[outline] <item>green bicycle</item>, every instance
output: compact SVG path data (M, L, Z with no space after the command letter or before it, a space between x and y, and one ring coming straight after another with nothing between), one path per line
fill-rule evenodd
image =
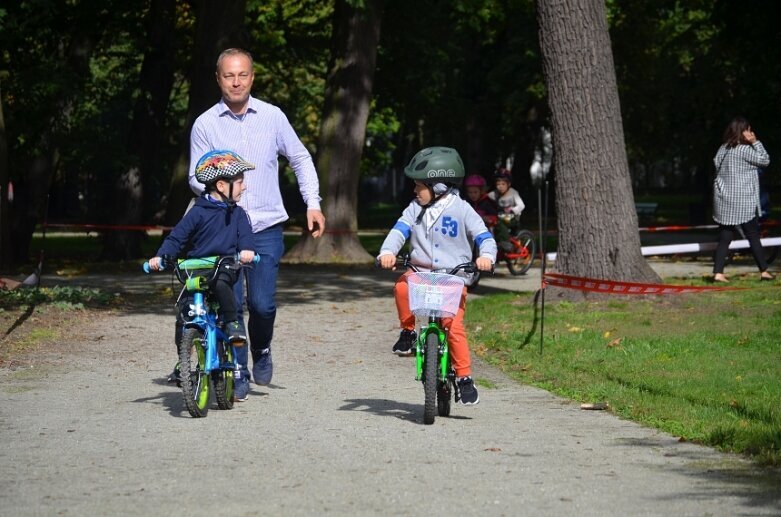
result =
M477 272L477 265L473 262L460 264L446 273L421 272L414 264L410 263L408 256L397 260L397 265L410 269L414 272L408 276L410 310L423 321L415 346L416 370L416 380L422 381L424 388L424 423L428 425L433 424L437 415L445 417L450 415L452 398L458 403L460 397L455 371L451 364L451 360L447 338L448 329L442 324L442 319L454 316L458 311L465 283L463 278L454 275L462 270L467 273Z

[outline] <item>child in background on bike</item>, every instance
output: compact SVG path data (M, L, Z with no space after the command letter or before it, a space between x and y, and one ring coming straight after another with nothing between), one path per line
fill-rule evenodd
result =
M487 183L483 176L478 174L471 174L464 179L464 185L467 201L483 220L486 225L489 229L493 227L497 224L497 206L495 201L486 194Z
M510 230L518 226L520 216L525 206L518 192L511 186L512 180L511 172L505 168L499 168L494 175L495 181L495 190L490 192L488 196L498 204L498 222L495 233L496 239L502 249L506 251L512 251L513 245L509 242Z
M479 256L474 260L479 270L490 271L496 260L496 242L481 218L469 204L459 196L458 187L464 177L464 165L457 151L447 147L430 147L418 152L404 170L405 175L414 180L416 197L404 211L382 244L377 260L384 269L395 269L397 255L409 238L410 244L410 261L422 271L447 272L457 265L471 261L475 244L479 247ZM460 402L465 405L478 404L479 396L471 376L470 353L463 322L466 302L466 290L465 286L458 312L453 318L443 318L443 326L448 329L447 336L460 393ZM392 349L398 355L411 355L416 338L414 314L410 311L408 293L408 271L401 275L394 286L394 292L401 330L399 339ZM466 280L471 284L471 274Z
M187 258L199 258L217 256L239 255L240 262L244 264L252 263L254 257L252 231L248 215L237 204L245 188L243 181L244 172L256 168L235 153L225 150L214 150L201 157L195 168L197 180L206 185L204 192L166 238L157 252L156 256L149 260L150 269L157 270L161 268L161 257L178 257L187 248ZM215 275L210 285L220 306L220 316L225 325L225 330L234 346L243 346L247 339L242 326L238 323L237 304L233 289L239 271L224 264Z

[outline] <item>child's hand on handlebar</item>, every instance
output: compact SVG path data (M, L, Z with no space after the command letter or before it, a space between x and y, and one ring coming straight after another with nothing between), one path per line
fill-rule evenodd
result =
M254 259L256 253L252 250L242 250L239 255L239 261L243 264L247 264L251 263Z
M387 254L381 255L378 259L379 265L384 269L395 269L396 264L397 260L395 255Z
M152 257L148 262L150 271L151 270L157 271L163 269L161 268L161 264L162 260L161 257Z
M493 267L493 263L489 258L485 257L480 257L475 260L476 267L482 271L491 271Z

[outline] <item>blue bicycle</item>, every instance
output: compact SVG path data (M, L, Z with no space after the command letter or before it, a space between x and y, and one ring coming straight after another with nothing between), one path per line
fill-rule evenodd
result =
M219 316L218 305L208 287L220 267L237 268L245 267L234 256L223 256L174 260L170 257L163 257L161 270L172 269L183 288L177 300L177 308L185 301L188 306L182 315L185 321L180 343L178 347L180 382L186 408L193 418L205 417L208 412L212 389L219 409L229 410L233 408L234 373L237 368L236 352L223 328ZM144 263L144 272L150 272L149 263ZM256 254L255 263L260 258Z

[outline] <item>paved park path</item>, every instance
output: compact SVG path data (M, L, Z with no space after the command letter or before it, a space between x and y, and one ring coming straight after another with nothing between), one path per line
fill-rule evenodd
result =
M493 381L495 389L481 388L481 403L475 407L453 406L452 418L438 418L433 426L422 425L422 387L415 381L412 359L395 357L389 351L397 335L391 273L371 270L314 270L282 266L274 355L275 373L271 387L253 387L249 400L228 411L211 410L205 419L192 419L183 408L179 389L164 382L174 361L172 314L162 307L100 319L85 329L72 329L70 344L22 368L0 370L0 515L427 515L781 515L781 479L777 472L758 469L738 457L722 454L618 418L606 412L580 410L579 405L516 382L478 362L475 375ZM518 280L505 275L482 281L484 292L503 289L532 291L540 284L538 271ZM140 275L111 281L113 287L137 288ZM101 282L97 276L82 282Z

